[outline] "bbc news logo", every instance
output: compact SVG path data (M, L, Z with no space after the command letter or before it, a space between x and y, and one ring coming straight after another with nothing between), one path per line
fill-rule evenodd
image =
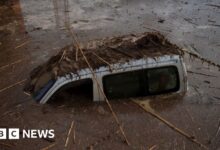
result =
M51 139L55 137L55 134L53 129L47 129L43 130L37 129L25 129L21 130L21 133L19 128L7 128L9 129L4 128L0 128L0 140L3 139L17 139L24 138L22 139L29 138L51 138Z

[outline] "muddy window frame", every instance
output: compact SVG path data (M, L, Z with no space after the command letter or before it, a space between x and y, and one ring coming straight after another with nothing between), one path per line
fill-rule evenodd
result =
M180 81L178 69L176 66L166 66L162 67L152 68L142 69L118 73L106 75L102 77L103 88L107 98L112 99L118 99L132 97L142 97L152 95L157 95L166 93L177 92L180 88ZM175 86L169 89L162 90L158 91L150 91L149 77L149 73L156 72L159 70L160 74L165 69L169 70L170 69L174 71L172 72L175 76ZM111 84L116 84L112 86L116 86L116 91L112 90L115 88L112 88ZM110 95L109 90L115 92L114 94ZM129 87L127 92L122 89L126 89L124 88ZM120 87L121 84L126 84L123 88L123 86ZM133 78L128 78L128 76L133 76ZM135 86L134 87L131 83L135 84ZM117 84L118 81L122 81L118 83ZM121 79L123 78L124 80ZM168 86L168 81L167 84ZM131 90L133 89L134 91ZM118 96L117 94L118 91Z
M75 80L65 77L61 77L61 79L58 83L54 80L51 80L47 82L46 86L45 86L41 88L33 94L33 98L34 98L36 102L42 103L46 103L47 101L51 101L51 100L54 96L55 95L62 90L66 90L67 89L75 86L74 83L76 83L76 84L80 82L86 81L86 80L92 83L92 99L93 101L94 91L94 86L93 79L89 77L79 79L75 79ZM52 87L55 86L55 88ZM43 101L42 99L43 97Z
M91 101L93 101L93 96L94 96L93 92L94 88L93 90L93 83L94 85L92 78L82 78L84 79L80 79L78 80L72 81L62 86L54 93L53 94L49 99L48 102L51 103L51 101L55 101L52 99L55 98L56 94L60 93L58 92L68 91L73 94L73 93L75 94L77 93L78 95L79 97L82 93L89 94L85 97L87 97L86 100ZM91 87L83 88L82 87L86 85L88 86L92 86ZM73 90L74 90L74 89L79 91L71 91ZM75 93L73 92L77 92L76 93Z

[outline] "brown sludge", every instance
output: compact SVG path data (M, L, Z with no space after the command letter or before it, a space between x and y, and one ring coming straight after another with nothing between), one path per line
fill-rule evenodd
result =
M153 57L169 54L176 54L181 55L181 49L177 46L169 42L164 36L157 32L151 33L145 33L137 35L129 35L117 37L109 38L101 39L103 40L92 41L93 46L89 48L82 48L85 54L93 69L98 69L99 67L106 66L109 64L121 63L126 62L132 59L139 59L149 57ZM73 45L68 45L60 50L58 54L49 59L49 61L44 64L39 66L32 71L30 75L30 79L25 87L25 92L32 93L37 91L51 79L55 79L59 76L66 75L72 73L76 73L80 70L88 67L86 63L81 55L78 56L78 62L75 58L76 50ZM101 58L106 61L96 58L97 56Z

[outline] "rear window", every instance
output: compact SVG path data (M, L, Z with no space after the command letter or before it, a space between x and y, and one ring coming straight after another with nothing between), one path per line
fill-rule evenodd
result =
M148 92L151 94L164 93L162 92L177 91L179 88L179 78L178 73L176 67L166 67L168 68L151 69L147 71L148 85Z
M140 97L149 95L158 94L169 92L174 92L178 90L179 88L179 78L177 68L173 66L168 67L158 68L134 71L121 73L117 74L109 75L103 77L103 81L104 91L106 95L109 99L123 98L134 97Z

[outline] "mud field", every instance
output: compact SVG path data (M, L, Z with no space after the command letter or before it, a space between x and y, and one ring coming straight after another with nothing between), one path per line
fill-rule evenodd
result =
M55 139L31 139L9 140L0 140L0 150L7 150L37 150L45 148L52 150L61 150L65 148L66 140L72 121L75 125L71 131L69 142L65 149L150 149L158 150L171 149L186 150L203 149L166 125L145 111L130 100L115 100L110 102L120 121L131 145L127 146L109 109L105 103L93 103L83 90L76 93L65 91L55 96L53 103L42 105L35 103L29 95L23 92L24 84L28 79L31 71L38 66L47 62L51 56L57 55L62 48L72 43L71 37L65 27L65 22L70 24L80 41L82 45L94 39L123 35L159 31L170 41L181 47L187 48L192 51L219 64L219 41L220 37L219 22L219 2L207 0L179 1L170 0L165 2L160 0L152 1L128 1L118 0L104 1L96 0L92 2L83 0L70 1L65 7L61 1L53 1L15 0L8 3L0 3L0 12L8 12L0 14L0 103L0 128L41 129L55 129ZM145 99L149 101L151 109L183 131L189 134L211 150L218 150L220 146L220 75L219 68L213 66L185 54L185 60L188 74L189 88L187 94L183 97L176 97L168 99L161 97ZM68 8L69 20L64 13Z

